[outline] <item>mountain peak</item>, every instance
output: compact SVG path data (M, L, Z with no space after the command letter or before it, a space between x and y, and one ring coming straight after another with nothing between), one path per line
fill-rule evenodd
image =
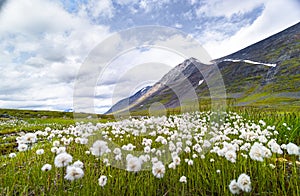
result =
M273 107L282 106L295 106L299 107L300 77L300 71L299 67L300 57L300 23L299 23L281 32L245 48L230 55L214 60L215 66L204 64L192 56L176 66L166 74L154 85L143 93L133 101L131 105L126 105L126 108L121 108L120 111L127 109L130 111L144 110L148 110L154 102L158 102L163 103L165 108L180 108L182 101L188 101L195 98L188 95L190 91L195 92L200 104L207 103L207 99L211 99L211 91L221 88L220 83L216 82L215 72L216 65L218 69L218 74L221 74L225 86L227 99L231 99L235 105L269 106ZM143 88L140 92L144 92Z
M192 57L190 58L185 60L181 63L176 66L171 70L164 76L162 78L158 83L160 83L166 85L174 82L184 77L187 78L194 72L197 71L198 67L201 63L196 58Z

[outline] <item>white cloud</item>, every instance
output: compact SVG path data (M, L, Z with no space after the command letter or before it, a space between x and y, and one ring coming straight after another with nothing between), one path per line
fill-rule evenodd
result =
M72 106L74 80L79 69L91 50L99 43L110 35L110 29L119 29L128 28L127 23L114 23L118 16L117 14L127 17L128 11L135 14L138 18L131 16L130 20L141 24L150 22L141 16L149 16L153 21L159 18L163 22L158 24L175 25L183 31L193 34L198 34L200 40L213 58L219 57L231 53L284 29L300 20L299 5L296 0L264 0L260 1L256 0L236 1L232 0L224 1L219 0L189 1L191 8L179 10L171 0L135 0L115 1L109 0L73 1L65 4L59 0L10 0L0 10L0 21L0 107L55 109L67 108ZM115 86L124 81L122 88L114 97L114 101L128 96L145 85L159 79L168 69L163 69L157 74L154 69L143 68L152 78L142 74L138 75L135 68L139 65L149 62L159 62L171 66L175 66L186 58L179 55L171 55L166 52L149 49L145 51L134 50L113 62L111 69L107 70L106 76L102 78L105 84L98 88L96 94L99 98L95 100L97 110L105 112L112 103L111 97ZM186 46L187 42L179 37L170 36L168 40L162 40L162 43L157 43L170 49L180 51L180 49L187 48L188 57L197 55L193 46ZM115 39L104 46L101 55L107 57L116 50L119 40ZM262 4L265 8L261 15L253 21L243 15L251 12ZM122 43L124 48L132 43L139 44L133 40L123 40ZM79 89L83 96L89 91L94 89L85 88ZM97 65L91 69L82 71L96 73ZM201 50L205 60L210 60L207 54ZM99 25L108 21L112 22L109 26ZM184 19L177 18L171 21L172 17L177 15ZM114 24L121 25L121 28L115 28ZM144 39L149 39L150 44L152 40L151 36ZM196 12L200 18L195 19ZM188 31L182 27L189 27ZM114 7L117 2L120 6ZM198 24L201 28L197 29Z
M171 2L169 1L171 0L141 0L139 3L139 7L145 11L147 13L153 10L154 9L159 9L163 8L163 6Z
M116 0L116 4L117 3L121 5L135 4L139 2L139 0Z
M190 4L193 5L197 3L197 0L190 0Z
M114 9L113 4L111 0L89 0L87 5L83 4L82 5L81 10L81 14L89 15L90 13L93 18L97 18L102 16L106 17L111 18L114 16Z
M265 2L265 8L263 12L252 24L242 28L236 33L232 36L224 40L220 41L211 41L203 45L208 51L213 58L218 58L229 54L239 50L252 44L263 39L268 37L300 21L300 14L299 10L300 8L300 4L295 0L286 1L284 0L274 0Z
M61 109L63 105L70 108L72 104L72 96L73 82L80 66L84 59L93 47L105 38L109 33L108 27L91 24L88 18L69 13L57 2L45 0L36 0L26 1L10 0L3 8L0 13L0 59L1 81L0 88L2 93L0 98L1 102L0 107L19 107L23 108L31 105L40 108Z
M228 18L235 14L242 14L248 12L252 10L256 7L262 5L264 1L260 0L245 0L237 2L236 0L225 0L227 1L219 0L204 0L196 11L197 16L201 16L205 15L206 16L213 17L224 16Z
M177 28L181 29L183 26L183 25L179 23L175 23L174 27Z
M102 103L108 106L97 109L97 112L106 112L111 106L121 99L131 96L135 92L145 86L152 85L156 82L173 67L181 63L184 59L183 57L171 51L164 49L152 48L146 51L141 51L136 49L127 52L110 63L103 71L99 78L95 93L97 100L94 100L95 103Z

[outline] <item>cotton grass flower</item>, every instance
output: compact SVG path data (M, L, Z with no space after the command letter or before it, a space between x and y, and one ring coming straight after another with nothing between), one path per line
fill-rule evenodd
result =
M249 192L251 191L251 182L250 178L247 174L243 173L238 177L237 183L239 187L242 191Z
M16 153L10 153L9 156L9 158L13 158L16 157Z
M81 168L85 167L84 166L83 162L82 162L79 160L78 160L74 162L73 165L73 166Z
M23 136L23 141L28 144L33 143L35 143L37 141L37 137L35 133L28 133Z
M103 164L105 164L105 166L110 166L110 163L108 159L106 158L103 159Z
M175 156L173 157L173 161L176 165L180 165L181 160L179 156Z
M26 144L19 144L18 147L18 149L20 152L25 151L29 148L28 147Z
M98 180L98 184L102 187L104 187L107 183L107 176L103 175L102 174Z
M193 166L193 160L189 160L188 159L187 164L191 166L192 164Z
M264 158L270 158L272 155L271 149L270 151L267 147L263 146L261 146L261 148L263 155Z
M240 189L237 182L235 181L237 180L232 180L229 185L229 189L232 194L239 194L240 193Z
M57 153L58 149L57 147L52 147L51 150L52 153Z
M69 165L69 163L73 162L72 161L72 156L70 154L63 152L65 153L61 153L56 156L54 162L55 166L59 168L62 167Z
M66 139L65 141L64 139L64 145L66 146L70 145L71 141Z
M45 132L50 132L51 130L51 128L50 127L46 127L45 130Z
M150 146L146 146L145 148L144 146L144 152L147 154L151 152L151 150Z
M153 157L151 160L152 164L154 164L160 161L158 159L157 157Z
M179 180L179 182L183 183L187 183L187 179L186 176L181 176Z
M68 166L66 171L67 173L64 178L68 180L72 181L76 179L82 178L84 176L84 172L81 168L77 167L76 167L72 165L73 166Z
M176 167L176 164L173 162L171 162L168 166L169 169L174 169L175 171Z
M121 161L122 159L122 154L119 154L115 156L115 160L117 161Z
M288 154L293 155L299 155L300 154L299 150L300 151L299 147L297 145L293 143L290 143L286 145L286 147Z
M253 160L259 161L262 162L263 160L263 152L261 147L262 146L257 143L254 143L251 148L249 154L250 158Z
M127 167L126 165L127 171L132 172L136 172L140 171L142 167L142 163L140 159L137 157L131 156L133 157L129 157L125 158L127 159Z
M159 162L158 162L154 164L153 163L152 171L153 175L158 178L163 178L163 177L165 173L165 167L160 160Z
M149 156L144 155L140 155L139 158L142 163L148 162L149 159L147 159L151 157L148 155Z
M65 153L66 151L66 147L61 147L57 148L56 154Z
M95 142L94 143L90 150L93 155L96 156L101 156L106 153L109 153L110 151L110 150L107 145L107 142L100 140L98 140Z
M237 162L236 161L236 152L231 150L230 150L226 152L225 157L227 160L233 163Z
M114 154L117 155L118 155L122 153L120 148L115 148L113 151Z
M53 168L52 167L50 164L47 164L43 165L44 166L40 169L43 171L49 171Z
M36 149L36 154L39 155L40 155L44 154L44 150L42 149L38 149L37 151Z
M283 154L283 152L280 145L276 143L277 142L273 139L269 141L267 145L268 145L268 146L271 150L273 153L282 154Z
M54 146L52 147L59 147L60 145L60 141L56 140L57 141L53 141L52 145Z

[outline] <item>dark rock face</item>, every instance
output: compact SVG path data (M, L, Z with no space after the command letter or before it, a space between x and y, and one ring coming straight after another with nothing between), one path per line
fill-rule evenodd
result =
M288 100L291 96L300 91L300 22L296 25L232 54L213 61L214 65L207 65L200 63L196 58L190 58L175 67L153 86L148 88L145 93L136 95L121 101L114 106L107 113L120 110L122 109L124 100L132 106L128 107L133 111L138 110L145 110L149 108L152 103L159 102L163 104L167 108L174 108L180 106L180 100L184 99L188 99L187 95L192 90L196 92L199 99L203 97L210 97L212 90L216 90L220 84L214 81L216 77L216 66L221 75L229 98L242 99L250 96L254 96L264 93L264 98L283 96ZM203 83L199 84L200 83L203 79ZM296 97L293 97L294 102Z

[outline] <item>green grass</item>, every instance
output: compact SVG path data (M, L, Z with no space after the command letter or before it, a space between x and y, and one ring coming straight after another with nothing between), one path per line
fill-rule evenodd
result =
M141 171L135 174L127 171L103 164L102 160L97 159L92 155L85 154L85 151L89 150L89 146L72 143L67 147L67 152L73 156L73 161L80 160L84 162L84 178L71 182L63 179L64 173L63 169L54 167L53 162L55 155L49 151L53 143L47 141L45 137L32 147L32 150L17 153L17 157L11 158L4 156L0 156L0 195L231 195L228 186L231 180L237 178L242 173L248 174L251 178L252 191L248 195L300 195L299 187L300 181L299 177L300 171L300 166L296 164L296 157L285 154L283 155L274 155L263 162L254 161L249 158L245 159L238 153L237 162L234 164L215 154L208 153L204 159L196 158L192 167L183 162L185 158L191 159L192 154L188 154L184 153L180 155L182 163L174 170L167 167L165 176L161 179L154 177L151 171ZM274 125L279 133L276 137L279 143L284 143L293 142L300 145L300 113L296 111L283 111L272 109L264 111L258 108L248 107L230 108L238 113L247 122L252 122L257 123L262 119L270 126ZM4 135L1 131L1 142L0 149L6 149L3 145L9 145L14 144L15 135L18 131L31 132L42 130L48 126L54 129L61 129L75 123L72 119L66 119L54 118L52 119L27 119L18 124L16 129L12 126L0 127L5 134L5 129L16 130L15 134L5 136L5 140L3 140ZM140 144L144 136L135 137L131 135L129 138L125 137L123 142L118 138L114 141L119 144L133 143L140 151L142 147ZM107 186L101 188L97 183L100 175L106 175L108 178ZM46 163L50 163L53 167L51 171L47 172L41 171L41 167ZM179 178L184 174L187 178L187 183L179 183ZM45 154L41 155L37 155L35 151L41 148L45 150ZM14 145L11 151L5 151L2 155L16 150ZM279 157L288 160L288 162L280 161ZM160 145L156 143L152 145L158 148ZM275 165L275 168L271 168L269 164ZM283 125L285 122L289 128ZM218 169L222 173L216 173ZM174 110L173 113L181 112ZM228 123L233 123L229 119ZM232 135L232 140L236 137ZM214 158L214 162L209 161ZM103 123L108 120L102 120Z
M39 130L43 130L47 127L50 127L52 129L62 129L73 125L77 122L107 122L108 120L112 121L114 117L107 115L109 116L101 115L97 115L98 118L94 119L87 119L86 117L91 115L89 114L77 114L75 119L72 112L47 111L29 110L5 109L0 109L0 114L4 115L5 114L11 118L0 118L0 154L8 154L16 150L17 145L15 141L16 137L20 135L20 133L34 132Z
M259 93L257 94L251 95L243 98L238 101L241 102L251 102L249 103L253 102L258 101L258 100L268 96L270 95L267 93Z
M26 119L35 118L71 118L73 117L73 113L71 112L65 112L51 111L33 110L27 110L9 109L0 109L0 114L6 114L14 118Z

